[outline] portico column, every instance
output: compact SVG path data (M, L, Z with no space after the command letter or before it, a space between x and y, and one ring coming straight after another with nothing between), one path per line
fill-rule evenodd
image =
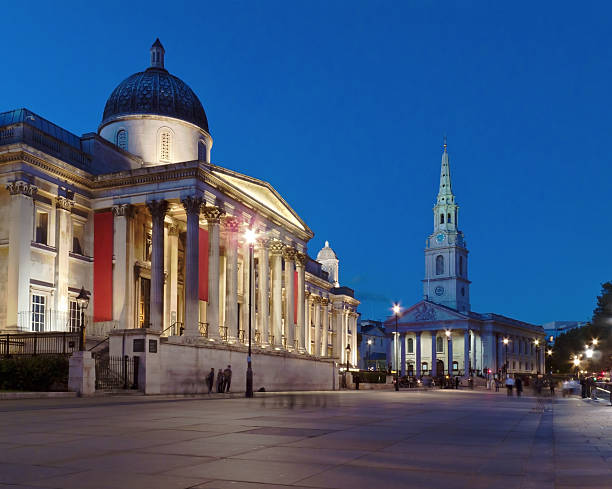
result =
M129 309L128 292L130 285L128 282L129 273L128 256L128 248L131 244L129 238L129 225L128 220L132 214L132 207L128 204L120 204L112 207L114 231L113 236L113 253L115 262L113 268L113 320L117 322L120 328L127 328L127 322L132 313Z
M475 372L478 368L477 363L476 340L476 334L475 330L472 330L471 335L471 351L470 366Z
M270 343L269 300L269 268L268 245L267 239L259 242L259 258L258 262L259 274L259 297L258 295L259 304L258 308L259 312L258 322L262 345L269 345Z
M321 347L319 354L322 356L327 356L328 342L329 313L329 299L325 297L322 300L322 324Z
M309 290L305 290L305 307L304 305L305 313L304 340L304 352L310 353L310 332L312 317L311 302L314 297Z
M168 206L168 202L164 200L154 200L146 203L152 218L152 242L151 265L151 280L150 307L151 329L158 331L162 331L163 321L163 312L164 306L163 301L164 279L164 221Z
M71 225L70 218L72 209L74 205L74 200L62 196L58 196L56 202L57 213L56 222L56 244L57 250L55 272L55 281L57 289L55 299L55 311L65 315L64 317L58 315L56 327L60 330L66 330L69 303L68 290L70 273L69 266L69 254L71 250Z
M464 335L464 377L467 378L470 376L470 334L469 329L466 329Z
M170 326L174 324L175 328L168 333L171 335L180 335L180 329L176 324L178 320L178 250L179 230L178 226L175 222L168 226L168 241L167 266L168 272L167 295L168 318Z
M184 335L190 337L195 337L200 336L199 324L200 320L199 315L199 234L199 222L200 212L203 201L201 197L190 197L183 199L182 203L186 211L187 223L185 261L185 277L184 290L185 304Z
M222 209L214 206L207 206L202 208L202 212L207 221L208 226L209 248L208 299L208 303L206 311L208 326L208 339L221 340L220 331L219 296L219 267L220 263L219 254L219 227L220 219L224 212Z
M401 364L400 362L401 368L401 376L405 376L406 374L406 337L405 333L401 333L400 336L401 358Z
M306 327L305 316L305 267L306 255L302 253L298 252L295 258L295 265L298 279L297 282L297 326L298 346L300 350L304 351L305 349Z
M448 347L448 364L447 368L449 377L450 376L452 376L453 372L453 339L452 330L450 330L450 334L447 341Z
M282 258L282 253L284 246L279 240L271 240L269 247L270 259L271 263L272 281L272 303L271 326L273 337L273 345L278 348L282 346Z
M422 376L421 365L421 332L417 330L416 334L415 349L416 347L415 353L416 351L416 367L415 365L416 371L416 375L419 380Z
M228 217L224 219L224 225L226 233L227 254L226 271L226 281L227 299L225 302L225 323L228 333L228 340L236 341L238 337L237 296L238 270L237 251L238 242L237 235L239 224L239 220L234 217Z
M431 335L431 353L431 366L430 370L432 378L437 376L437 366L436 361L437 363L436 352L436 346L437 332L432 330Z
M358 365L358 354L357 331L357 322L358 314L352 311L351 315L351 319L352 343L351 351L353 359L352 363L356 368Z
M31 268L30 245L33 239L34 219L34 210L33 197L37 191L37 187L23 181L16 181L5 186L11 195L10 202L9 229L9 245L7 267L7 315L6 322L7 330L16 330L20 327L25 330L31 330L31 318L28 312L31 308L30 303L30 272ZM24 314L20 325L19 314Z
M503 370L505 359L505 346L503 343L503 339L502 335L496 334L495 337L496 341L497 361L497 370L501 372Z
M285 289L286 297L285 320L285 329L287 350L291 350L295 349L295 303L294 290L295 280L294 276L295 270L294 261L296 253L296 250L290 247L285 247L283 255L285 263Z

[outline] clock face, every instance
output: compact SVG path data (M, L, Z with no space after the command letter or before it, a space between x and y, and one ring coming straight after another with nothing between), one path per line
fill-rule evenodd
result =
M444 233L440 233L436 235L436 240L438 243L442 243L444 241L445 237Z
M437 286L434 291L437 296L442 296L444 293L444 287L440 286Z

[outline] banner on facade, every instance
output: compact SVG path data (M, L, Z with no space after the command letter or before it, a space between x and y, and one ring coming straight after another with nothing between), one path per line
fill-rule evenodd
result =
M111 211L98 213L94 214L94 286L93 290L94 294L94 312L93 316L94 322L113 321L112 303L113 287L112 289L113 275L113 267L112 263L113 255L113 215Z

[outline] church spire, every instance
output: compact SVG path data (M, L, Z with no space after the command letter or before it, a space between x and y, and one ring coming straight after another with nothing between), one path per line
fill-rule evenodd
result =
M165 50L158 37L150 49L151 57L151 63L150 68L159 68L164 69L164 60Z
M455 197L452 191L449 156L447 148L446 135L443 144L443 151L441 161L440 181L436 204L434 207L434 230L452 231L457 230L458 207L455 203Z
M437 204L450 204L454 203L454 196L452 192L451 176L450 173L449 156L447 150L447 143L446 136L444 136L443 151L441 162L440 185L437 200Z

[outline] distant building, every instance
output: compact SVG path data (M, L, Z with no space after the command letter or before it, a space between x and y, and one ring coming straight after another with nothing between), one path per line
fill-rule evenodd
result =
M546 334L546 339L548 343L554 343L558 336L567 332L571 330L585 326L588 323L579 321L552 321L542 325Z
M387 355L389 347L389 339L386 334L384 325L382 321L368 320L359 320L358 325L358 335L361 339L359 346L359 368L362 369L386 370L388 363Z

